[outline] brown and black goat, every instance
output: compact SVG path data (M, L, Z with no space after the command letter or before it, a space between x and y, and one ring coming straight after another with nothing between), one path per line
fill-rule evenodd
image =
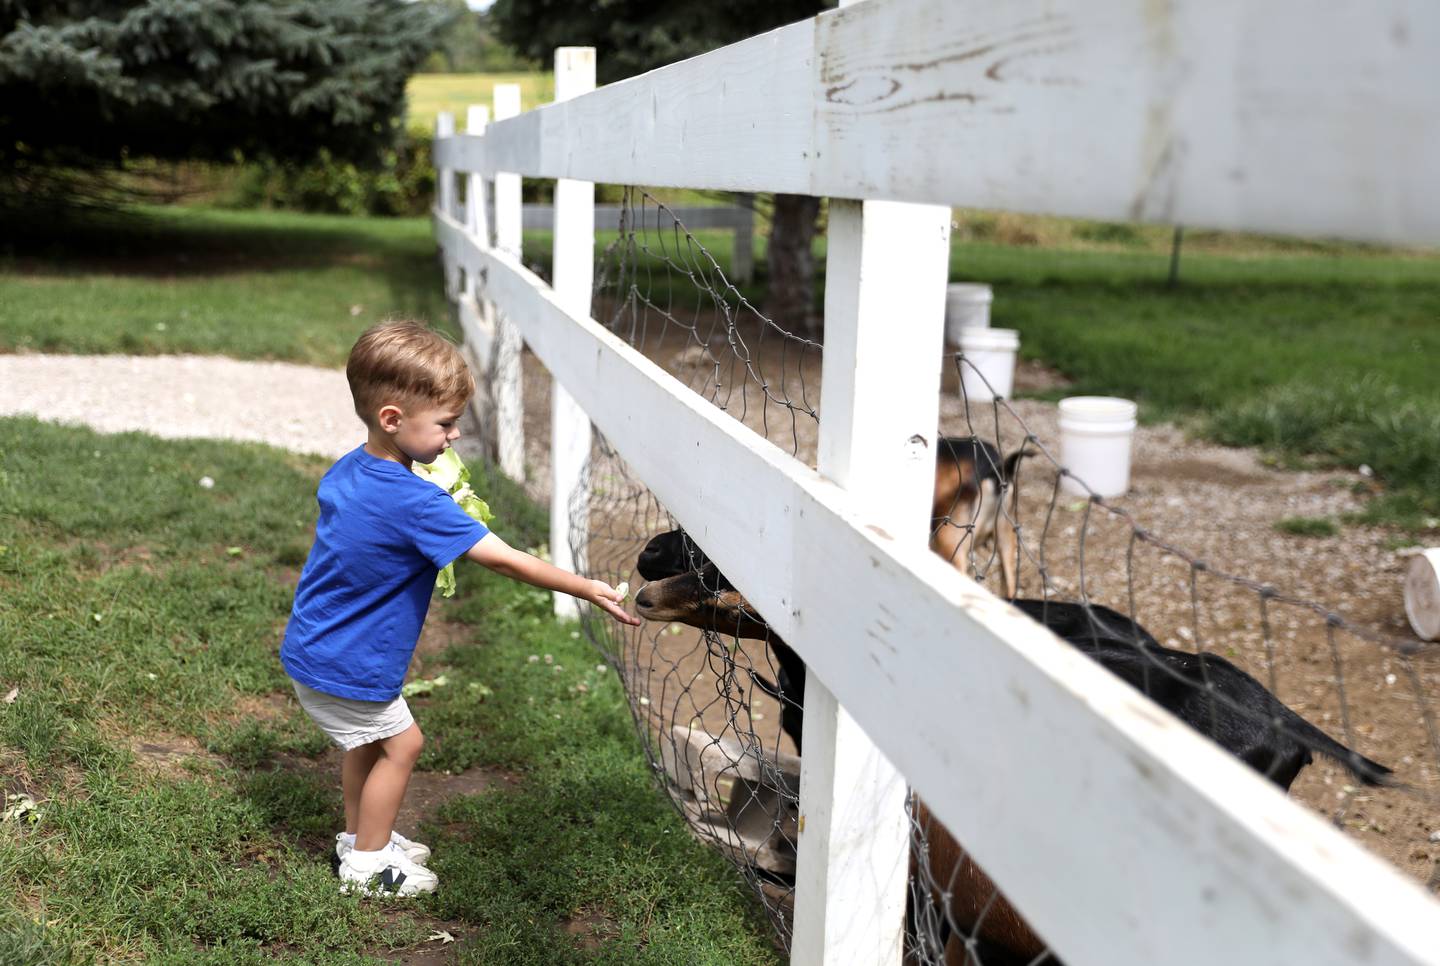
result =
M1004 597L1013 599L1018 588L1019 536L1017 532L1018 489L1015 485L1015 470L1027 451L1025 447L1003 460L996 446L972 436L938 438L930 531L932 550L968 576L974 576L973 560L980 547L992 542L1001 564Z
M1013 605L1286 791L1316 752L1335 760L1366 785L1391 784L1391 770L1339 743L1286 706L1253 677L1223 658L1165 648L1137 622L1103 606L1048 600L1019 599ZM635 598L641 618L682 623L741 638L767 640L779 669L775 683L756 676L757 683L782 703L781 727L802 750L805 662L775 634L728 579L681 530L673 530L653 537L640 555L636 568L649 582ZM1044 952L1045 945L950 834L932 818L922 802L916 801L915 818L927 835L929 868L938 904L942 888L951 895L946 921L970 931L991 950L985 962L1002 961L1009 955L1027 962ZM967 963L965 946L957 933L945 938L947 964Z

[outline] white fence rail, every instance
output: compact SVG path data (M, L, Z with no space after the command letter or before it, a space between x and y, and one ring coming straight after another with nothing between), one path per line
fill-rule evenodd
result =
M810 470L689 390L591 318L577 286L561 280L558 231L555 290L526 270L499 226L520 223L519 197L502 198L501 178L536 177L909 201L1403 241L1440 240L1440 196L1430 184L1440 165L1440 7L1402 1L1244 4L1234 0L953 3L936 0L868 0L682 63L435 143L441 187L434 225L446 262L474 280L475 297L461 297L461 322L483 360L496 352L495 315L510 320L568 394L839 702L842 739L828 760L807 734L801 822L844 802L857 815L883 813L895 783L867 765L864 735L903 776L1067 963L1440 963L1440 906L1420 889L1040 627L944 564L878 494L933 457L935 399L923 400L940 353L944 270L927 272L924 206L833 206L829 278L854 280L827 293L821 472ZM897 962L896 870L845 862L903 862L903 852L825 833L827 870L815 871L815 826L802 824L794 961ZM449 184L457 171L495 182L495 240L457 211ZM875 407L866 394L895 373L920 374L912 402ZM834 787L837 774L873 777L869 791ZM908 299L883 333L872 321L897 298ZM891 269L915 280L908 296L886 283ZM570 217L570 192L557 192L557 225Z

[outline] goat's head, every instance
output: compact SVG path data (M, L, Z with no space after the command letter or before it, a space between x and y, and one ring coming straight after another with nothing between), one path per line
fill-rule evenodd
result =
M682 529L675 529L657 535L651 538L641 552L637 561L637 571L647 581L657 581L684 573L698 572L710 565L709 559Z
M653 537L641 553L637 565L639 573L650 581L635 597L637 615L648 620L674 622L744 638L767 639L770 635L768 626L750 606L747 600L681 530L673 530Z

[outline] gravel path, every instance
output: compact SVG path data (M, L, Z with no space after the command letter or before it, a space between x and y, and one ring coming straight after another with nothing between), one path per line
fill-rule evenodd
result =
M222 357L183 355L151 356L88 356L20 354L0 356L0 415L30 414L47 421L88 426L104 432L143 431L167 438L204 437L267 443L293 451L338 457L363 441L363 428L352 409L348 386L343 371L279 362L238 361Z

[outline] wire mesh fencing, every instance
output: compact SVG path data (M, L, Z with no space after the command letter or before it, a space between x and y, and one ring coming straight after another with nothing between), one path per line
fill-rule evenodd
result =
M1397 633L1363 551L1347 562L1297 552L1247 500L1244 491L1274 485L1274 479L1233 453L1197 463L1194 444L1171 430L1145 430L1148 463L1125 498L1103 499L1060 465L1053 403L995 398L971 359L947 355L930 533L932 549L1315 811L1431 888L1440 888L1440 746L1433 697L1440 682L1440 649ZM641 586L634 605L646 624L635 631L586 615L585 632L620 675L656 779L697 837L722 851L759 898L787 948L792 927L805 664L676 522L603 436L596 434L587 505L571 507L592 576ZM647 192L629 189L614 239L607 240L597 266L593 316L691 390L812 467L818 435L822 345L804 326L767 317L728 277L706 243ZM1044 941L919 799L911 799L911 885L906 917L908 961L918 963L1040 963L1055 959ZM696 464L697 485L714 485L725 468ZM1319 603L1341 587L1347 617Z

